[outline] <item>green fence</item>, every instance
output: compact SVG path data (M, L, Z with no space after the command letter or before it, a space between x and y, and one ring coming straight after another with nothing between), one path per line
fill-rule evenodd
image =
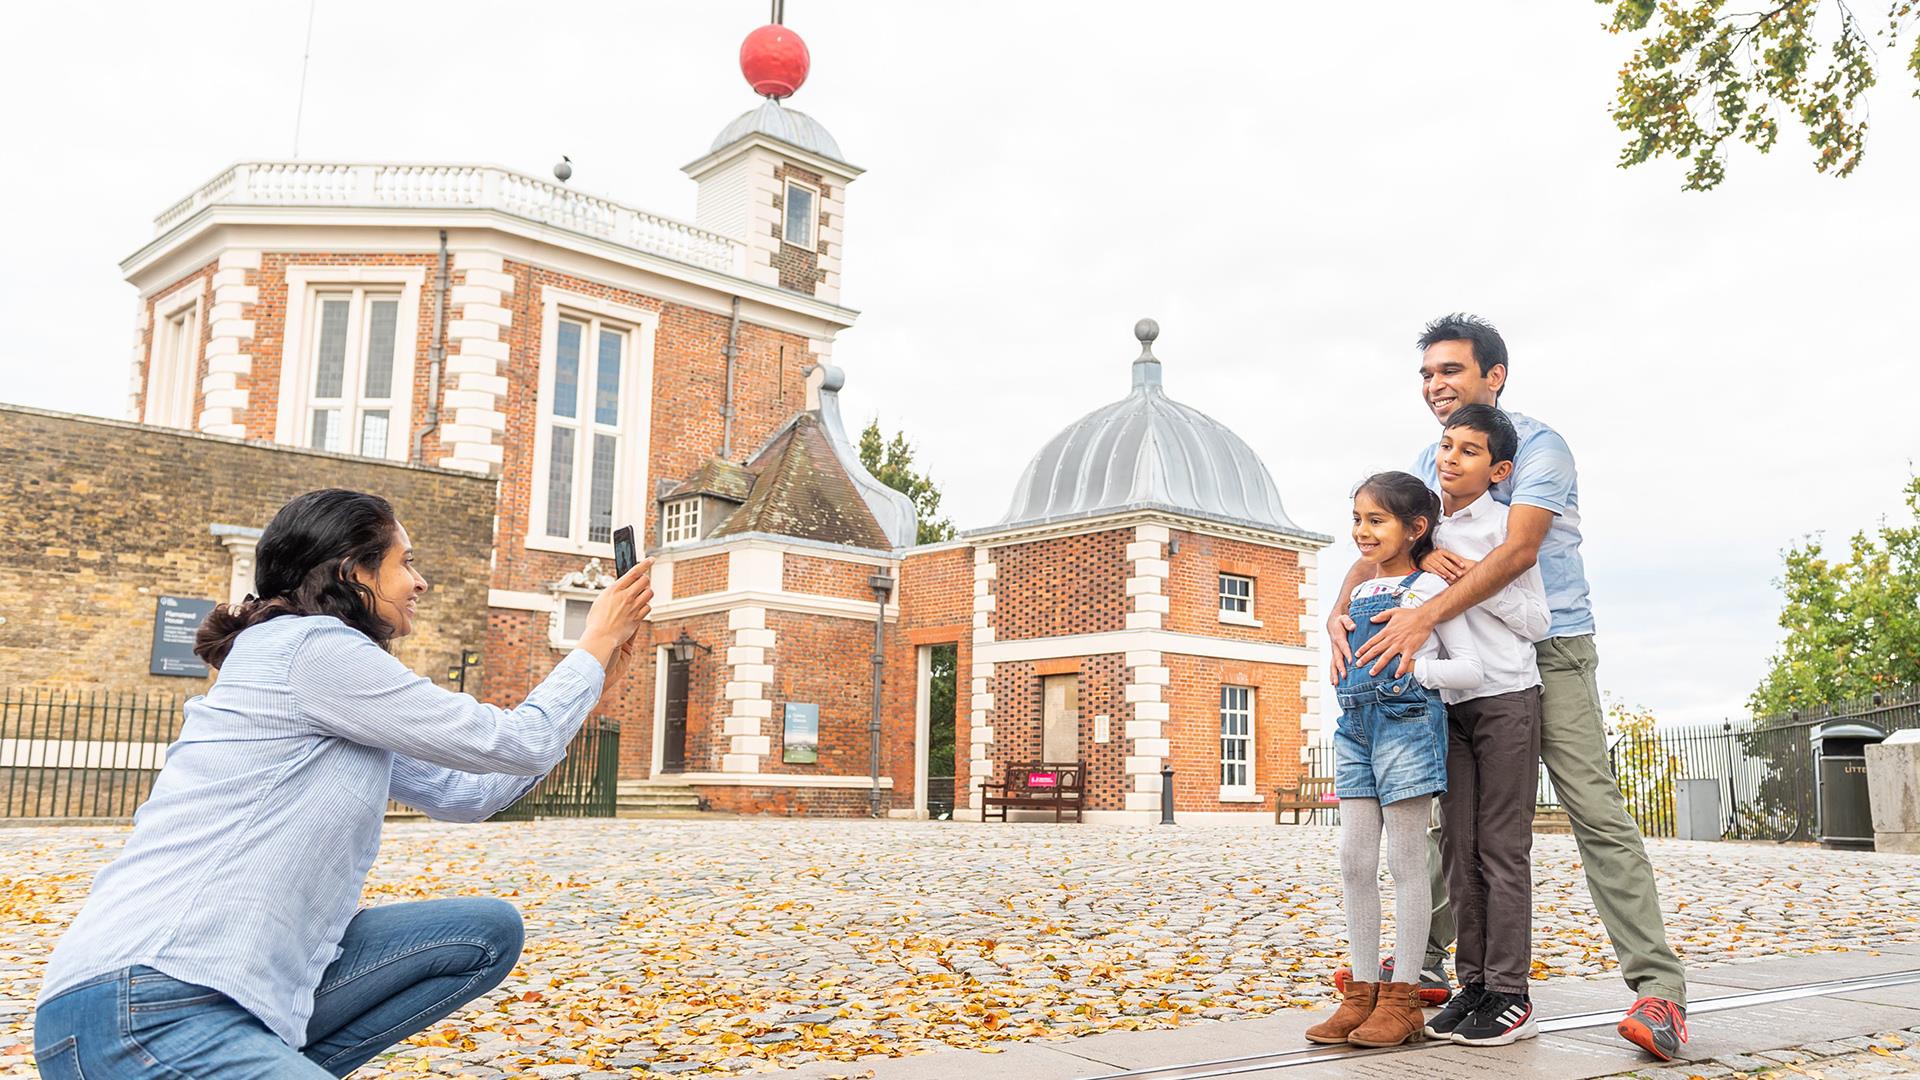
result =
M616 721L593 717L584 725L571 744L566 759L525 796L490 819L496 821L519 821L550 817L614 817L617 810L617 770L620 727Z

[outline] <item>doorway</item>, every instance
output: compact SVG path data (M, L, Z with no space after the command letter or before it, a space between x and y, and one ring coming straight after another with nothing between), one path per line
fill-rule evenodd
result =
M956 779L958 764L956 739L957 697L957 644L949 643L918 648L917 743L921 751L917 765L919 806L933 820L951 820L956 803Z
M1075 764L1080 761L1079 738L1078 674L1043 676L1042 729L1042 763Z
M668 658L666 666L665 706L662 731L662 771L672 773L684 772L686 768L686 730L690 663L678 661Z

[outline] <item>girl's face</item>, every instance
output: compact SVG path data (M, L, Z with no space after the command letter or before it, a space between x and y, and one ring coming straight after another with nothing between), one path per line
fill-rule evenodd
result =
M1375 565L1382 565L1396 560L1409 553L1421 532L1408 529L1402 520L1376 503L1369 493L1363 490L1354 496L1352 536L1362 560Z
M428 583L414 567L410 539L403 527L396 525L394 539L376 572L369 572L363 568L356 568L353 573L356 580L368 587L375 596L374 614L391 628L395 638L410 634L414 626L418 597L428 589Z

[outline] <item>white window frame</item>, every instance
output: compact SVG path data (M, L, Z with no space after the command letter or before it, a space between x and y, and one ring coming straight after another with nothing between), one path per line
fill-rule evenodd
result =
M144 388L142 421L147 424L178 428L193 428L195 406L199 398L198 371L202 357L201 332L205 310L206 278L200 277L155 300L151 308L147 376Z
M319 324L319 298L324 294L355 293L354 308L349 320L354 348L364 349L363 316L366 295L374 293L398 293L388 441L382 460L407 461L411 452L414 379L419 360L419 310L426 272L424 267L371 267L289 266L286 272L287 302L274 442L305 448L310 447L312 395ZM349 410L353 416L345 452L357 456L361 423L356 410ZM352 386L356 402L362 386L344 379L358 379L362 372L350 364L343 378L343 390Z
M640 531L650 498L647 464L653 393L654 351L659 319L656 313L565 290L546 288L542 290L543 306L535 439L524 542L526 549L599 557L612 562L613 543L586 541L587 489L577 483L574 513L577 536L565 538L547 536L545 527L552 423L549 406L556 369L559 325L563 318L612 323L628 334L620 387L618 438L612 513L612 526L633 525ZM581 430L592 433L590 382L583 373ZM585 439L577 452L576 477L590 474L591 442Z
M1257 748L1255 725L1257 692L1254 687L1234 684L1221 684L1219 715L1221 730L1218 756L1221 767L1220 800L1224 802L1258 801L1256 772ZM1226 751L1227 734L1224 729L1229 715L1228 693L1235 690L1244 691L1246 699L1244 713L1246 728L1243 740L1245 744L1245 785L1230 785L1225 782L1224 771L1229 762Z
M673 546L698 540L701 535L702 500L697 496L668 500L662 504L661 517L661 546ZM682 519L676 522L676 515ZM673 512L680 510L678 516Z
M822 195L818 187L791 179L786 179L782 191L780 242L810 251L818 251L818 217L821 212ZM811 210L806 219L806 238L804 242L789 239L788 223L791 205L791 191L797 187L811 194Z
M1257 592L1256 578L1251 575L1219 572L1219 602L1218 621L1223 624L1238 625L1258 628L1264 625L1254 614ZM1248 590L1246 598L1247 611L1233 610L1227 606L1230 597L1226 590L1226 581L1230 578L1247 582Z

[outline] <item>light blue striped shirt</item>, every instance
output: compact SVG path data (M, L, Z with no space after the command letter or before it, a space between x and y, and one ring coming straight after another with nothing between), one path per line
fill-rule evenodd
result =
M593 655L576 649L513 711L485 705L414 673L362 634L329 616L285 616L251 627L238 636L213 688L186 703L183 728L120 856L97 874L83 909L54 951L39 1000L98 975L139 964L228 995L294 1048L303 1047L316 989L353 915L378 846L389 797L444 821L479 821L508 806L564 758L567 747L601 693L605 673Z

